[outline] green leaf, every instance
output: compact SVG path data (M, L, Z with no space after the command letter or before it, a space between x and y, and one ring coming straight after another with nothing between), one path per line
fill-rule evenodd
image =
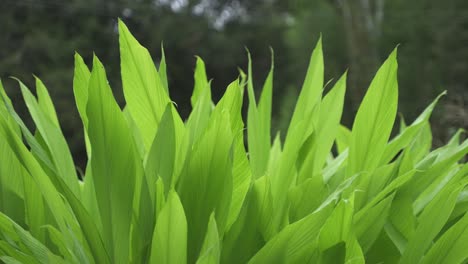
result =
M360 208L370 201L383 190L396 178L403 175L398 175L398 162L394 162L377 168L372 175L367 189L359 192L359 208Z
M256 227L261 234L265 241L269 240L275 235L277 231L275 228L272 216L275 213L274 208L273 198L271 188L271 183L269 177L265 176L256 180L253 186L255 196L254 203L256 209L255 216L258 220L258 226ZM286 217L286 215L283 216Z
M26 170L33 178L42 194L46 202L55 221L66 238L67 245L73 249L76 245L76 240L75 236L77 236L81 243L85 243L80 238L82 234L78 233L80 229L74 220L69 209L64 203L61 194L65 196L73 209L75 215L79 221L81 229L85 235L84 237L89 244L94 257L100 263L109 263L108 258L98 231L95 226L93 221L88 214L80 202L69 188L62 178L53 173L47 175L39 163L27 148L22 144L21 140L14 130L14 129L7 125L1 117L0 120L0 133L7 143L9 147ZM22 126L22 131L27 131L24 127L19 117L17 120ZM75 232L73 237L70 232L70 228ZM29 140L35 140L33 136L29 136ZM62 191L60 195L57 191L56 188Z
M418 214L433 197L438 193L442 186L444 186L453 174L446 177L458 160L459 160L468 153L468 139L462 145L447 149L447 147L438 150L441 155L433 156L434 162L430 167L425 168L422 160L418 165L421 171L417 173L405 188L405 192L411 193L411 196L416 200L414 205L415 214ZM437 152L437 150L432 153Z
M349 150L349 161L347 169L347 178L361 171L366 171L370 173L377 167L384 152L391 132L396 115L398 95L397 74L397 63L396 58L397 54L397 50L395 49L381 67L372 81L368 90L358 110L353 126Z
M319 258L317 263L323 264L328 263L332 264L335 263L345 263L346 251L346 245L343 241L339 243L334 245L324 250L319 252ZM318 259L313 258L315 262Z
M23 182L25 171L9 147L7 143L0 139L0 155L1 159L0 174L0 211L4 213L13 220L21 225L25 225L27 221L26 215L32 220L37 218L25 214L24 191L24 186ZM41 208L39 205L34 208Z
M215 264L219 263L220 259L220 241L215 218L213 213L212 215L211 213L209 222L202 249L201 250L200 255L196 263L199 264Z
M241 113L242 111L242 103L243 87L239 87L239 81L237 80L229 85L225 93L215 109L215 113L221 111L225 111L229 112L231 130L234 138L232 147L233 161L232 173L233 179L233 188L230 211L226 225L226 231L230 228L238 216L251 183L251 170L244 144L244 126Z
M1 90L0 92L0 96L3 102L3 106L6 108L6 112L1 116L4 120L8 131L10 131L14 134L19 137L23 136L29 145L33 154L38 158L42 165L53 171L55 170L52 162L47 151L43 147L29 130L17 113L15 111L12 105L10 100L3 89L4 88L0 85Z
M24 209L25 219L27 224L30 231L37 239L43 243L45 243L45 231L41 228L46 222L46 216L48 216L48 212L43 200L42 195L36 184L29 174L25 171L20 164L16 160L15 164L20 171L16 174L9 174L11 175L15 175L23 178L24 198Z
M314 167L313 165L312 175L319 173L322 169L327 157L330 152L338 130L340 125L341 116L343 111L344 99L346 88L346 83L347 73L345 73L336 83L330 92L326 94L321 104L319 121L318 123L317 136L320 140L319 144L317 144L314 155L315 159L313 161Z
M247 81L249 105L248 109L247 126L249 153L249 158L252 169L253 178L256 179L264 175L267 171L268 164L271 145L271 109L272 99L273 77L274 64L272 55L271 67L268 75L265 81L259 103L257 107L253 85L252 64L250 53L248 53L249 64L248 65L248 83Z
M196 64L194 76L194 81L195 83L193 92L191 98L191 104L194 109L196 105L200 99L201 95L205 93L206 93L207 99L207 100L211 102L211 91L207 77L205 68L205 64L201 58L197 56L196 59Z
M355 216L354 221L354 231L361 247L362 247L363 252L367 252L371 247L381 232L387 219L394 195L391 195L386 198L373 207L369 207L364 210L359 211Z
M345 199L341 200L335 208L333 212L324 224L319 234L318 239L318 247L321 252L338 244L341 242L346 242L350 240L350 236L352 231L353 224L354 206L354 198L352 195L349 199Z
M64 189L64 187L68 187L64 182L62 178L53 173L49 175L46 174L41 166L24 144L18 134L8 124L3 118L0 118L0 134L16 157L21 163L28 173L32 176L43 196L55 221L59 227L61 231L67 234L67 243L72 243L76 238L71 237L70 228L82 243L81 238L80 230L71 212L67 206L61 195L56 188ZM57 186L60 182L62 186Z
M73 90L77 107L86 130L88 123L88 119L86 113L86 107L88 99L88 85L89 79L91 74L88 68L84 62L82 57L77 53L75 53L75 63L73 85Z
M241 263L245 263L266 243L259 229L259 227L262 223L261 215L262 205L258 200L257 192L254 188L250 188L247 194L241 211L239 216L225 235L223 239L221 255L221 263L227 263L232 264ZM242 255L238 253L242 251Z
M310 138L317 126L320 110L320 101L323 88L323 59L321 38L312 54L305 82L294 111L292 119L289 127L284 146L284 150L279 161L279 166L271 175L272 193L274 201L274 205L277 209L274 216L274 229L279 231L284 225L284 221L287 210L287 196L283 193L290 188L296 181L296 164L302 148L308 143L307 139Z
M303 263L311 257L313 252L309 250L316 242L316 238L325 222L333 211L334 204L329 204L329 205L292 224L287 226L274 237L266 243L266 244L249 262L250 264L261 263Z
M137 177L135 184L135 190L133 203L134 213L131 225L132 229L131 230L131 261L136 263L148 261L149 251L151 246L152 232L154 228L156 218L154 212L155 202L152 198L151 192L156 192L153 187L150 191L150 187L146 177ZM155 187L156 180L153 185ZM155 197L157 194L153 194Z
M161 81L162 84L165 89L166 93L169 95L168 83L167 76L167 68L165 56L164 48L162 44L161 45L161 59L159 67L159 73Z
M0 261L1 260L6 264L22 264L25 262L22 262L12 257L5 256L1 256L3 257L0 257ZM36 263L35 261L34 263Z
M344 168L347 163L348 159L348 149L345 149L342 153L338 154L340 155L334 159L324 168L322 172L323 174L323 182L328 183L333 176L336 176L337 172Z
M58 249L60 253L64 258L64 259L74 263L90 263L89 259L87 259L87 256L82 251L83 254L79 256L80 260L71 252L68 249L63 236L60 232L60 231L50 225L45 225L47 226L43 226L43 227L47 232L50 238L53 243Z
M121 60L122 79L124 94L129 111L139 130L146 150L149 149L154 137L162 115L166 106L170 101L164 85L159 76L149 52L134 38L123 22L119 19L119 37Z
M42 264L57 263L66 263L63 259L58 256L54 254L44 245L38 241L22 228L2 213L0 213L0 231L2 235L8 237L12 239L11 235L14 234L16 237L15 242L20 244L24 246L23 253L33 256L35 260ZM11 245L15 247L15 244Z
M415 214L419 214L434 198L438 193L442 191L445 186L455 183L460 181L461 178L468 174L468 165L466 165L459 169L457 165L453 170L446 170L449 172L443 174L444 177L439 177L430 184L421 194L418 198L414 201L413 206Z
M385 231L380 233L380 235L366 254L366 261L369 263L397 263L400 257L401 257L400 253L389 237Z
M308 118L316 105L320 102L324 84L324 67L322 47L322 38L320 37L312 54L310 60L305 79L290 123L288 131L288 137L290 137L290 133L292 129L296 126L303 120Z
M155 191L154 189L157 178L161 176L165 187L165 195L170 189L174 188L173 174L176 150L175 128L172 111L173 112L171 104L168 104L161 119L161 121L156 135L149 151L147 160L146 161L145 172L150 190L150 194L152 194L153 202L154 204L154 197Z
M391 161L394 156L398 154L398 152L410 144L414 140L416 135L420 132L424 125L428 120L431 114L437 103L442 96L446 94L446 92L443 92L430 104L410 126L404 128L401 133L390 142L388 144L385 148L385 150L381 160L380 164L385 164Z
M48 149L57 174L64 179L69 188L73 191L76 196L80 197L80 195L76 172L72 157L66 141L58 124L58 121L53 121L55 111L52 113L45 112L29 89L20 81L19 82L20 86L25 102L41 136L44 140ZM41 92L43 97L46 92L45 87L43 87L38 90L45 90ZM53 105L46 108L49 112ZM40 83L38 87L42 87Z
M190 115L187 122L186 127L190 134L190 145L199 140L199 139L204 132L207 127L209 122L212 109L212 105L211 99L209 95L210 94L209 89L205 89L198 100L198 101Z
M73 83L73 89L76 105L82 121L83 122L84 132L85 141L88 158L90 158L91 154L91 148L87 132L88 128L88 118L86 112L86 107L88 99L88 84L91 73L81 57L78 53L75 53L75 63Z
M93 67L89 83L89 95L87 107L87 114L89 121L89 138L94 151L91 160L92 172L99 210L102 222L104 243L114 263L128 263L129 257L130 226L133 209L134 190L137 178L142 176L141 164L138 160L138 155L131 134L124 116L116 102L107 81L104 68L98 58L94 56Z
M176 192L172 190L169 192L167 201L160 213L158 217L154 231L153 238L150 260L150 263L161 263L165 264L180 263L187 263L187 221L185 216L183 207Z
M313 177L308 179L294 187L290 189L289 194L290 205L289 212L289 221L292 223L296 221L301 219L311 213L320 206L323 201L327 198L328 194L328 189L321 178L322 177Z
M414 214L410 198L406 195L403 195L399 192L394 199L392 205L389 217L387 222L384 227L387 234L397 249L398 249L399 253L403 253L407 245L408 239L414 234L417 224L417 220Z
M430 249L425 255L421 262L421 263L425 264L462 263L468 258L468 251L466 250L466 246L468 242L468 214L466 214L456 223L435 242Z
M341 154L349 147L349 143L351 138L351 131L346 127L342 125L340 125L336 136L336 142L338 153Z
M41 80L36 76L35 75L36 85L36 91L38 99L38 102L39 106L42 110L49 118L53 123L55 126L60 127L55 108L51 99L49 93L47 89Z
M3 86L1 79L0 80L0 99L1 97L0 104L0 114L12 127L19 135L20 131L20 128L17 123L16 125L15 118L12 116L11 111L13 108L11 100L8 97Z
M224 120L230 120L229 112L224 111L215 111L211 117L206 131L201 135L199 140L194 144L188 155L188 159L180 177L177 189L186 213L188 224L188 262L195 262L200 249L201 249L210 214L215 210L216 221L218 225L218 231L221 235L224 232L229 212L232 195L232 148L233 136L231 131L230 123Z
M317 127L315 132L313 135L314 139L318 139L312 142L312 146L308 151L305 158L304 164L300 169L298 177L298 183L303 182L305 179L313 177L318 177L330 152L338 130L343 109L346 84L346 72L337 82L333 88L324 98L320 106L320 113Z
M409 240L401 258L400 263L418 263L423 257L426 250L430 246L434 239L443 227L448 219L455 205L457 198L463 187L464 186L458 185L445 187L443 191L439 193L435 199L427 206L418 219L419 224L415 232Z

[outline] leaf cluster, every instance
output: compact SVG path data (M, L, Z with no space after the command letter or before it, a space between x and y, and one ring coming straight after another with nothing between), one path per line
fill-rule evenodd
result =
M361 104L351 130L340 124L346 87L346 72L325 95L324 70L321 39L313 51L305 80L284 141L278 136L271 142L271 121L273 82L273 65L265 81L258 103L255 96L250 59L247 74L241 71L238 78L229 85L220 101L214 104L203 61L198 57L194 76L195 84L191 100L193 110L187 120L182 120L169 95L165 58L156 69L149 53L131 34L120 20L119 35L122 81L126 105L123 111L115 100L109 85L104 67L95 55L91 71L81 57L76 53L73 87L77 107L83 124L88 161L83 180L79 180L52 101L44 84L36 78L36 96L19 80L21 91L36 128L32 133L15 111L10 100L0 84L0 259L6 263L394 263L464 263L468 257L465 246L468 242L468 165L459 162L468 152L468 141L460 142L460 130L446 146L431 151L432 136L428 120L439 98L435 99L414 122L408 125L402 120L400 134L390 139L396 117L398 96L396 50L390 54L375 76ZM245 91L248 98L247 129L245 133L241 111Z

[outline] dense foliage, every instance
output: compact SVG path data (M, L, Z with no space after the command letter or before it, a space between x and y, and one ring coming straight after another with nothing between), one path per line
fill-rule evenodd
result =
M58 0L2 0L0 11L0 75L18 113L27 116L27 108L20 102L21 93L7 77L16 76L29 86L35 84L31 73L41 76L54 100L60 122L76 164L84 169L86 161L86 151L82 143L84 136L80 127L81 121L73 103L73 96L70 88L73 75L73 52L78 51L88 63L94 51L104 63L117 102L122 106L124 102L120 83L117 37L117 17L121 17L139 40L153 55L156 65L161 60L160 45L164 42L168 67L167 74L173 100L177 102L180 115L185 119L190 112L190 95L194 80L185 77L194 70L194 54L204 58L209 76L212 80L212 96L217 102L237 71L237 67L245 64L244 47L249 47L253 57L254 80L260 83L269 70L269 46L273 47L277 55L275 59L275 89L272 128L285 131L308 63L308 56L318 36L322 31L326 58L325 80L330 80L349 68L344 112L342 123L351 127L358 106L376 70L394 47L399 44L400 63L399 74L400 91L398 108L407 118L414 119L432 98L444 90L448 90L448 96L436 110L432 124L434 144L439 147L451 137L458 127L468 128L468 77L468 51L465 47L468 42L468 1L464 0L367 0L353 1L331 0L142 0L69 0L65 3ZM366 25L373 20L372 7L384 3L381 19L369 33ZM349 17L345 5L351 5ZM370 33L375 39L367 43ZM29 118L24 118L27 125L32 123Z
M410 125L401 122L399 134L389 141L396 117L398 96L396 50L392 52L376 74L359 108L351 130L340 125L346 87L346 72L324 95L324 69L321 39L313 51L303 86L284 140L277 135L272 144L270 135L273 85L273 65L266 79L258 103L255 97L250 60L247 75L243 71L227 88L222 98L215 105L203 61L198 57L194 76L195 84L191 98L192 110L187 120L183 121L169 95L165 58L156 69L148 51L138 43L123 23L119 21L119 33L122 85L126 103L123 111L114 99L103 65L95 55L91 72L80 56L76 53L73 91L84 129L88 163L80 182L54 107L44 83L36 79L37 98L19 81L21 92L37 129L32 133L16 113L2 86L0 92L0 259L6 263L365 263L463 263L468 257L465 247L468 242L468 165L459 162L468 151L468 141L460 143L458 132L447 145L431 151L431 132L428 120L438 98ZM247 128L245 136L241 111L245 91L248 99Z

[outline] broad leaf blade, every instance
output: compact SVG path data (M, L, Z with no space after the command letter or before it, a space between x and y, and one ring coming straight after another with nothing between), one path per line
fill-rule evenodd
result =
M46 144L56 171L59 176L63 178L69 187L78 198L80 196L76 172L72 156L66 141L58 124L58 121L54 121L54 113L48 113L44 111L44 107L41 107L34 96L22 82L19 82L24 99L38 130L40 133ZM49 111L52 106L50 106L45 109ZM47 93L44 90L42 94ZM45 89L45 87L39 89Z
M396 115L398 95L396 50L394 50L378 71L371 83L369 88L358 110L353 126L349 150L349 160L347 172L347 176L349 177L360 171L366 171L370 173L378 166L391 132Z
M170 191L168 195L168 199L165 205L162 209L158 217L154 231L153 238L150 261L150 263L160 263L164 264L181 263L187 263L187 223L183 207L175 191Z
M122 81L124 90L124 94L128 108L140 132L145 147L147 150L152 142L165 107L170 101L169 97L156 69L152 59L149 53L132 35L123 22L119 19L119 37L121 60Z
M194 76L194 81L195 83L193 92L191 98L191 104L194 109L196 105L200 99L201 95L205 93L206 93L209 101L211 102L211 91L207 77L205 68L205 64L201 58L197 56L196 59L196 64Z
M196 263L199 264L215 264L219 263L220 259L220 252L221 250L220 245L220 241L215 218L213 213L208 223L208 226L204 241L203 246L201 250L200 255Z
M103 229L103 235L106 247L112 258L114 263L127 263L129 259L130 226L133 208L134 190L137 177L141 177L142 170L129 128L122 113L113 96L107 81L104 68L100 62L95 56L89 84L89 95L87 109L87 114L89 121L89 136L93 151L91 162L93 178Z

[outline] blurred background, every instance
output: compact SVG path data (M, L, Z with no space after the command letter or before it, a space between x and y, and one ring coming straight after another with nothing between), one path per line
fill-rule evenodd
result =
M94 51L105 64L110 83L119 102L123 104L120 76L117 28L117 17L122 18L135 36L149 50L157 65L161 57L160 47L163 41L168 65L168 74L171 97L177 104L182 116L186 118L190 110L190 97L193 85L194 55L199 55L205 60L208 75L212 80L213 98L218 101L228 84L238 76L238 68L246 69L247 61L245 46L251 51L253 59L254 84L258 92L270 66L270 46L275 50L273 129L285 131L306 72L310 54L321 33L323 38L326 80L337 79L349 67L349 75L345 111L342 123L350 128L357 108L374 74L387 55L399 44L399 110L409 124L442 90L448 90L448 95L441 101L433 115L432 124L435 145L445 142L458 128L468 128L468 1L463 0L259 0L0 0L0 76L20 115L27 119L27 111L22 101L17 83L7 77L16 76L33 88L33 73L44 81L55 103L61 124L77 164L84 164L86 158L81 123L74 102L72 88L74 51L79 52L89 65Z

